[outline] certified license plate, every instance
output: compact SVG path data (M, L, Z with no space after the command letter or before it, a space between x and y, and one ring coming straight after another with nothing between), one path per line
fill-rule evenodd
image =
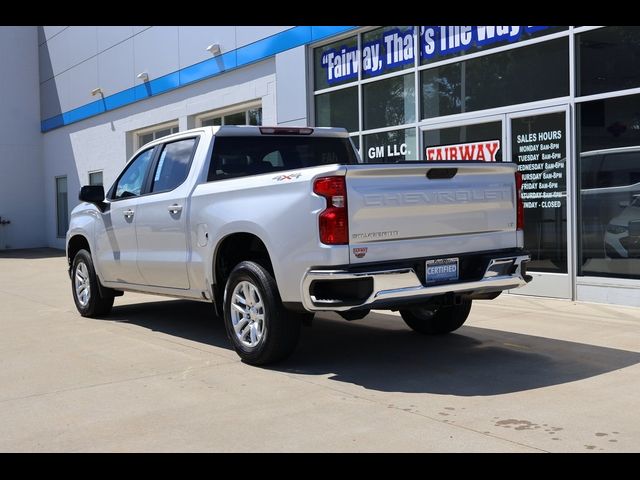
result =
M456 257L452 258L448 258L429 260L426 261L426 282L427 284L459 280L458 279L458 270L459 259Z

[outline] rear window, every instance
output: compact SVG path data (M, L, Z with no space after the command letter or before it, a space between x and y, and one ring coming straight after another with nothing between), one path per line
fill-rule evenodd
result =
M212 159L208 174L208 181L310 167L332 164L357 164L358 160L349 139L345 138L312 137L304 136L260 136L242 137L222 136L215 139Z

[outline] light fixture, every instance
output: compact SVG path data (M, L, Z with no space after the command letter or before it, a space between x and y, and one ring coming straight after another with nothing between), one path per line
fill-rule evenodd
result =
M92 96L101 95L103 94L102 90L99 86L91 91Z
M220 54L221 53L221 49L219 44L218 43L214 43L210 45L205 49L208 51L213 55L215 56Z
M147 82L149 80L149 76L147 72L145 70L137 75L137 78L143 81L143 82Z

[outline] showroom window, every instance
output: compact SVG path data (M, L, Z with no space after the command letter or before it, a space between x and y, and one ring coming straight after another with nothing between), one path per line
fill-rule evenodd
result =
M640 279L640 95L631 95L581 103L577 106L579 158L578 169L579 196L578 200L579 274L584 275Z
M422 105L422 118L427 118L486 109L508 105L524 103L550 98L568 96L569 89L568 38L562 38L510 50L421 71Z
M252 106L254 107L239 109L241 110L210 112L199 116L199 126L211 126L234 125L262 125L262 107L258 106Z
M138 149L150 142L163 137L171 134L178 133L179 128L177 123L172 123L153 127L149 129L142 130L135 133L135 137L137 141L136 149Z
M69 221L68 218L68 198L67 177L65 176L55 178L56 188L56 202L57 224L57 237L62 238L66 236Z
M519 26L510 27L496 26L424 26L420 28L420 47L422 64L432 63L449 58L458 57L503 46L515 41L521 42L527 40L540 37L567 30L568 26L529 27Z
M440 117L569 96L569 27L455 27L385 26L345 37L313 49L314 125L346 128L365 162L393 162L425 158L421 147L420 126L426 121Z
M587 31L576 35L576 85L577 95L583 96L612 91L640 87L640 26L613 26Z

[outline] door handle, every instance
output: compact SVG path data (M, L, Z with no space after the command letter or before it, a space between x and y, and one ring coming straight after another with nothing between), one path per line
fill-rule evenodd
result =
M134 216L134 211L131 209L127 209L129 210L124 211L124 217L126 218L130 218Z
M168 211L172 214L176 214L182 211L183 208L182 205L174 204L169 206L168 207Z

